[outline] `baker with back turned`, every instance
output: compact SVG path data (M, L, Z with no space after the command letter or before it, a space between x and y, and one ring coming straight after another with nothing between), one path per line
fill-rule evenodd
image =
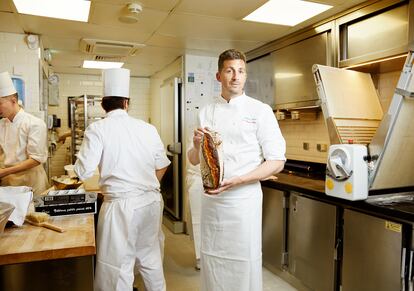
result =
M160 192L160 181L165 173L170 162L166 155L164 147L155 127L141 120L130 117L127 112L130 99L129 92L130 74L129 70L121 68L103 70L104 96L102 100L102 106L106 113L106 117L89 125L85 132L83 142L74 169L80 179L84 180L92 176L98 166L100 174L99 184L104 196L104 201L99 213L97 233L97 251L95 280L94 287L95 291L117 291L132 290L134 279L134 271L137 267L148 291L165 291L166 287L163 273L162 254L162 247L159 241L162 198Z

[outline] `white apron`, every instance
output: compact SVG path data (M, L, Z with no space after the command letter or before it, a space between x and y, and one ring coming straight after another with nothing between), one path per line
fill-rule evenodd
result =
M204 190L201 176L196 174L189 174L187 182L188 188L189 202L189 206L191 217L191 238L193 239L196 259L200 259L200 245L201 243L200 238L201 234L200 232L201 210L201 201Z
M202 198L201 241L201 291L262 291L262 254L261 250L262 192L259 182L224 192L216 196L204 194Z
M121 291L132 290L134 279L134 267L136 266L141 274L147 291L166 291L163 272L159 237L160 233L160 192L129 192L127 193L117 193L105 194L103 203L99 215L97 234L97 255L94 291Z
M2 178L1 179L1 186L27 186L32 188L34 195L38 195L40 194L49 188L48 178L44 169L42 165L38 165L30 169L13 174L8 175Z

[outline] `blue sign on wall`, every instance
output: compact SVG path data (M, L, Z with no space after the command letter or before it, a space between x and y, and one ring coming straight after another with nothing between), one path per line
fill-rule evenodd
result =
M18 98L22 103L24 107L25 105L25 83L23 79L19 77L12 77L13 84L18 94Z

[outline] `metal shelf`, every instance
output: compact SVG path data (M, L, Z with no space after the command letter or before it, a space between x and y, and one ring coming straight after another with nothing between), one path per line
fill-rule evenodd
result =
M88 106L100 105L102 99L100 96L90 95L81 95L83 96L73 97L69 99L70 105L70 115L72 120L71 127L72 134L71 151L71 161L73 164L76 160L76 155L79 151L83 140L84 134L85 129L93 122L104 118L104 116L98 116L88 117Z

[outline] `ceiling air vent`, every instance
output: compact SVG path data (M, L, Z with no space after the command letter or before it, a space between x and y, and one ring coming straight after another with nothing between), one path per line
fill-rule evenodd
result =
M139 49L146 46L142 44L125 42L105 40L89 39L81 39L80 44L80 50L89 54L103 55L118 56L128 56L135 55Z

